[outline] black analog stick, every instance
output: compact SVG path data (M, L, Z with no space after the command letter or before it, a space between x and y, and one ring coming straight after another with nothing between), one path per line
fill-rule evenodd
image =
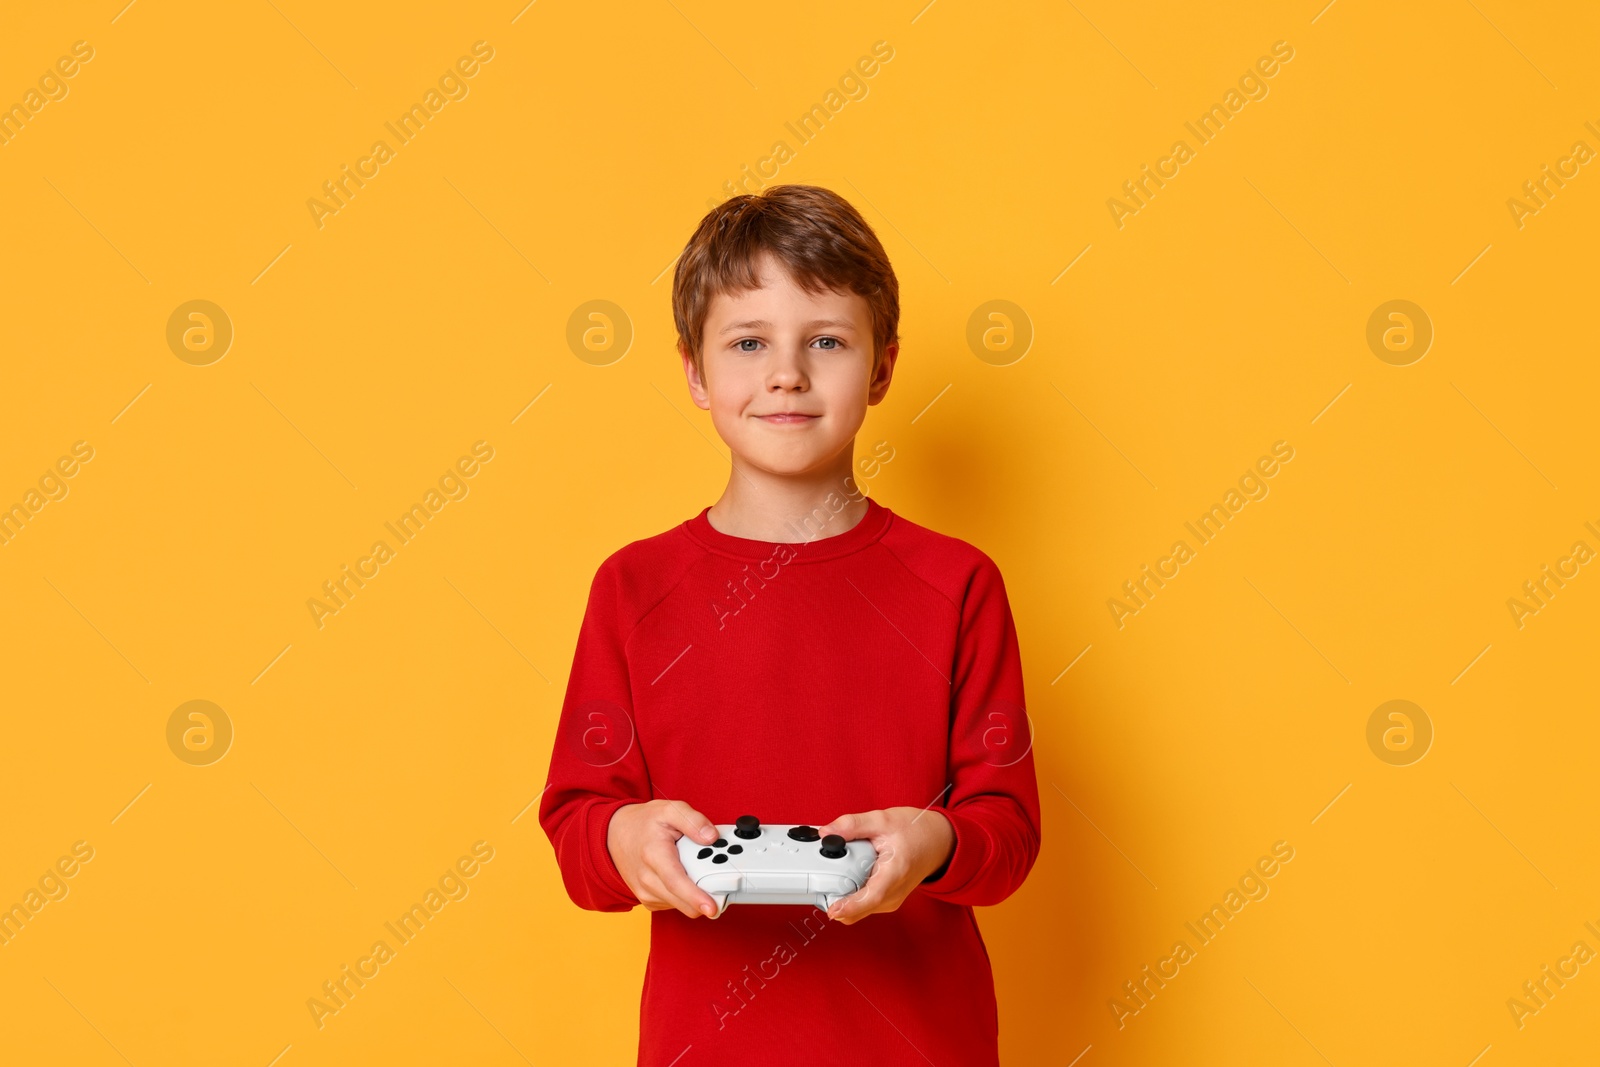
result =
M809 825L793 826L788 831L788 837L798 842L809 842L819 840L819 835L817 829Z
M827 858L844 858L847 854L847 848L845 840L841 835L831 834L821 838L821 854Z
M735 828L735 836L744 839L754 839L760 836L760 823L757 817L750 815L742 815L736 819Z

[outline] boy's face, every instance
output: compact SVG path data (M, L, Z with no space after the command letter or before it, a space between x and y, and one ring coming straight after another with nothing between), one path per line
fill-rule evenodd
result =
M680 348L690 391L698 406L710 412L715 429L741 461L775 474L798 475L825 471L831 466L851 467L854 437L863 423L868 405L879 403L888 390L898 346L890 344L875 368L871 312L865 298L851 292L806 293L768 252L758 258L761 287L735 295L717 294L708 310L702 342L703 375ZM803 418L775 419L779 413L800 413Z

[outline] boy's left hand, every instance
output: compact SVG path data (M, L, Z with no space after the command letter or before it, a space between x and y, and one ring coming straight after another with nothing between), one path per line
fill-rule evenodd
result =
M934 810L911 807L896 807L844 815L817 829L821 835L837 834L848 840L869 839L879 856L867 883L856 892L835 902L828 911L829 918L849 925L873 913L895 911L918 885L947 862L954 847L954 833L946 816Z

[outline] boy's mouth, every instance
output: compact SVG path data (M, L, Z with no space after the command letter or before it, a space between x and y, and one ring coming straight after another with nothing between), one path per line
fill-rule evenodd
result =
M792 412L781 412L757 417L764 421L778 425L805 423L813 420L821 416Z

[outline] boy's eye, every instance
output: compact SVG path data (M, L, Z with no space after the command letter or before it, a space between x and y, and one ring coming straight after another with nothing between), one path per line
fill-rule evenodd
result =
M761 344L760 339L750 338L745 338L735 342L736 350L742 352L754 352ZM825 336L817 339L814 343L822 346L823 350L835 350L842 346L843 342L839 338L831 336Z

